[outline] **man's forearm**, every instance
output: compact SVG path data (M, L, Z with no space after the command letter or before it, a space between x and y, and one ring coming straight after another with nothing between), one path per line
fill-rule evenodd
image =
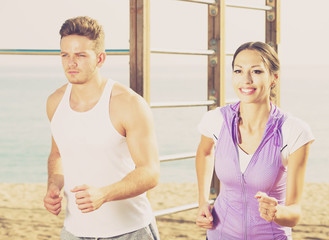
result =
M52 184L56 185L60 190L63 188L64 184L64 178L62 168L61 159L59 155L60 154L51 154L48 159L48 187Z
M60 191L63 188L64 184L64 176L61 174L53 174L48 176L48 187L53 184L57 186L59 189Z
M139 167L131 172L124 178L120 181L111 185L107 186L103 188L104 193L106 202L126 199L135 197L153 188L158 184L159 178L159 171L158 167L151 168L149 167Z

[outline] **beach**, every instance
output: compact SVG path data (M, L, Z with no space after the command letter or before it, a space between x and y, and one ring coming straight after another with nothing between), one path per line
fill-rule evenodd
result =
M64 216L64 210L57 216L53 216L44 209L43 204L43 199L46 189L46 185L38 183L34 184L30 183L19 184L9 183L0 183L0 240L19 240L23 239L30 240L47 240L45 239L59 240L59 233L62 227ZM302 205L303 215L299 224L293 228L293 240L306 239L329 239L329 183L305 183ZM161 240L181 239L196 240L205 239L205 230L198 228L195 224L196 209L156 218L160 234ZM193 203L197 201L197 188L196 184L190 183L160 183L156 188L149 191L148 195L154 211L185 204Z

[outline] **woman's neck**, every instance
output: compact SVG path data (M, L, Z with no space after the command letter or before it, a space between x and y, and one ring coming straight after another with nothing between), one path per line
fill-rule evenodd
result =
M272 103L268 102L263 104L245 103L240 103L240 107L239 111L240 115L240 127L251 130L252 131L258 129L263 129L265 126L268 120L269 115L271 110L271 104Z

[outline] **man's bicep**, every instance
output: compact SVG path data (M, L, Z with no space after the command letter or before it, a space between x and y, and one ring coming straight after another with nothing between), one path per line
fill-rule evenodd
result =
M60 153L57 145L55 141L53 136L52 135L51 146L51 150L50 154L55 154L60 156Z
M48 174L52 175L53 174L62 174L63 170L62 169L62 165L60 152L56 143L53 137L52 138L51 150L50 152L48 160Z
M134 112L133 110L134 116L131 121L128 125L129 126L126 130L126 134L128 146L130 152L133 160L137 166L151 164L158 161L158 150L157 141L154 128L154 123L152 114L148 106L141 104Z

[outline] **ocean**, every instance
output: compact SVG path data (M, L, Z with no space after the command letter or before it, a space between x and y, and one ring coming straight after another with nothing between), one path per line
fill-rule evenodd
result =
M60 58L53 56L23 56L25 64L15 62L15 56L0 56L0 85L0 182L17 183L38 183L47 181L47 159L50 149L51 138L49 124L46 114L46 100L51 93L66 82L60 63ZM327 171L329 164L329 146L326 136L329 132L327 121L329 114L327 104L329 100L328 75L322 74L326 72L329 66L287 66L282 66L281 81L281 108L302 119L310 125L316 139L312 146L306 172L306 182L329 182ZM169 63L162 65L160 57L154 57L151 67L151 102L170 101L190 101L205 100L207 96L207 65L206 57L200 57L192 58L192 62L185 61L184 57L168 56ZM153 109L160 155L195 152L200 138L197 127L202 115L207 111L206 107ZM161 182L196 182L194 159L161 163ZM129 60L127 56L110 56L107 63L102 69L102 74L128 86L129 80ZM228 67L226 84L227 88L226 99L235 99L230 83L230 71Z

